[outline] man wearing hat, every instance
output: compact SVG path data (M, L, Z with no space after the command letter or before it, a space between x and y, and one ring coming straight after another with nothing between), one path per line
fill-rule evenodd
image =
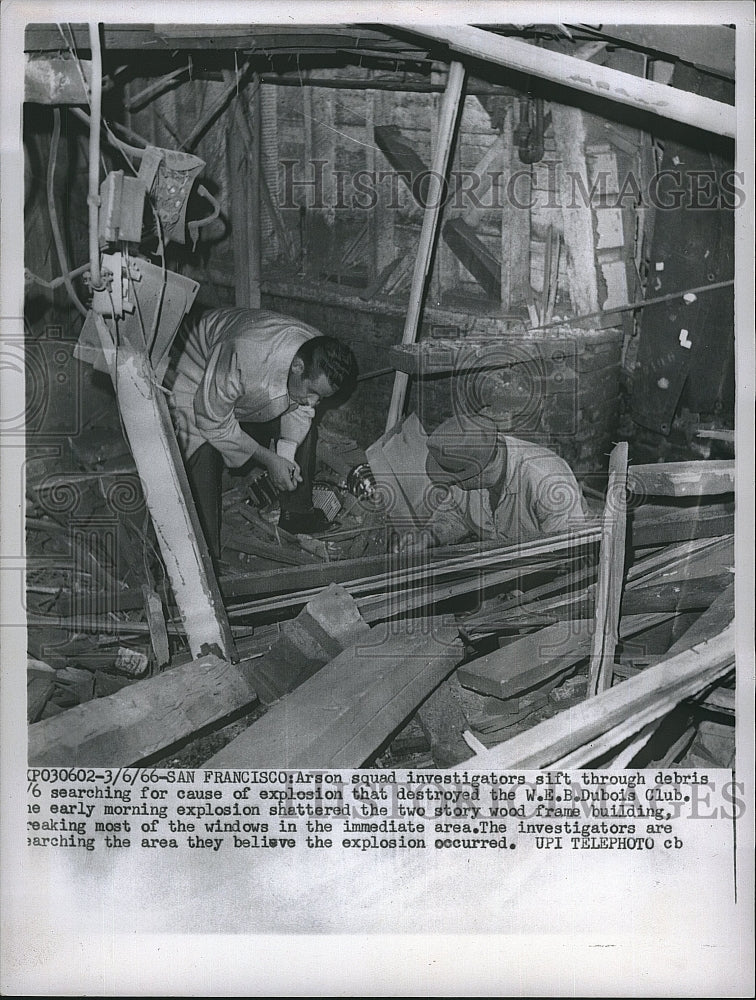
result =
M561 532L584 523L586 518L580 488L571 469L563 459L549 449L501 432L492 418L484 414L463 414L446 419L428 438L427 474L434 485L447 488L437 500L436 509L426 529L432 536L425 544L445 545L460 541L469 536L496 540L504 544L516 543L544 535Z

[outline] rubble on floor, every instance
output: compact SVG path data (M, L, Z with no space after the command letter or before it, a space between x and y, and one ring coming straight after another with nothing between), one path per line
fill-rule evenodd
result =
M531 735L538 754L574 759L589 746L565 749L561 721L590 715L600 765L731 767L734 759L734 646L730 653L727 625L732 620L733 520L728 463L680 463L680 467L629 467L656 490L625 511L626 544L609 559L607 542L617 527L605 519L578 531L511 546L465 543L406 560L391 550L391 525L363 479L357 496L349 490L348 474L365 457L352 442L325 443L318 471L321 501L329 505L330 529L316 537L287 534L256 504L244 479L226 483L224 571L220 581L239 656L238 664L190 656L132 471L120 463L114 471L80 450L77 462L50 481L30 485L27 510L29 649L27 676L30 759L68 764L111 754L118 763L156 762L163 766L234 765L420 767L470 766L513 748L526 761ZM612 606L617 614L607 667L608 685L594 694L597 622ZM691 495L687 482L700 465L714 494ZM613 597L607 588L612 560L621 585ZM114 522L111 498L129 493ZM631 706L625 719L616 699L626 691ZM660 678L658 691L641 688L642 678ZM692 647L700 660L700 671L685 657Z

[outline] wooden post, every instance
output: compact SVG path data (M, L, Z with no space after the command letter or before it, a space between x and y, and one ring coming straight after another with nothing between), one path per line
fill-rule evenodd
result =
M594 631L591 649L587 696L591 697L611 687L614 655L618 639L619 617L624 567L627 508L626 495L628 448L627 442L620 442L615 446L610 457L608 486L603 517L599 567L594 620Z
M239 123L246 120L247 111L241 93L235 98L228 133L228 148L230 195L230 208L234 262L235 302L237 306L260 308L261 234L260 185L260 145L261 127L259 86L253 94L251 103L252 125L245 128ZM233 81L233 74L228 70L223 76Z
M452 62L441 108L437 138L427 192L427 205L424 213L402 341L403 345L416 342L419 328L423 301L437 233L442 197L441 178L446 178L465 77L465 68L460 62ZM387 432L399 421L404 405L409 379L406 373L397 372L386 424Z
M145 500L155 527L162 556L181 615L192 655L197 659L214 646L219 654L229 660L234 656L234 644L218 586L196 512L164 396L153 383L149 362L124 340L115 351L109 328L102 317L94 314L105 355L109 362L121 420L144 490Z
M260 292L262 261L262 217L261 194L262 159L261 155L262 141L262 101L259 77L255 76L252 82L253 92L251 97L252 137L253 142L248 175L248 213L247 220L249 251L249 304L251 308L260 308Z
M546 49L471 26L437 27L406 25L401 29L449 44L453 52L490 62L558 83L564 86L626 105L711 132L734 138L736 127L736 107L694 94Z
M555 103L551 105L553 129L560 164L557 173L558 192L562 218L562 228L566 253L566 267L571 303L576 316L599 311L599 295L593 206L576 197L575 185L579 179L584 191L589 191L586 157L586 142L584 116L579 109Z

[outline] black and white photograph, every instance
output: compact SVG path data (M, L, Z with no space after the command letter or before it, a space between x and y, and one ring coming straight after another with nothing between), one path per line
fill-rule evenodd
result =
M2 435L3 991L11 995L193 995L748 996L753 987L753 10L750 4L341 4L14 4L3 13Z

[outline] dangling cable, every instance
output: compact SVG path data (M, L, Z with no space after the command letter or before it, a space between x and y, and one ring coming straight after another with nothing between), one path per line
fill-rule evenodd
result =
M54 181L61 126L60 110L56 107L53 111L53 127L47 173L47 182L46 189L48 210L53 238L59 263L62 273L62 278L69 296L76 308L82 316L87 317L87 310L77 295L73 285L64 242L58 221L54 195Z

